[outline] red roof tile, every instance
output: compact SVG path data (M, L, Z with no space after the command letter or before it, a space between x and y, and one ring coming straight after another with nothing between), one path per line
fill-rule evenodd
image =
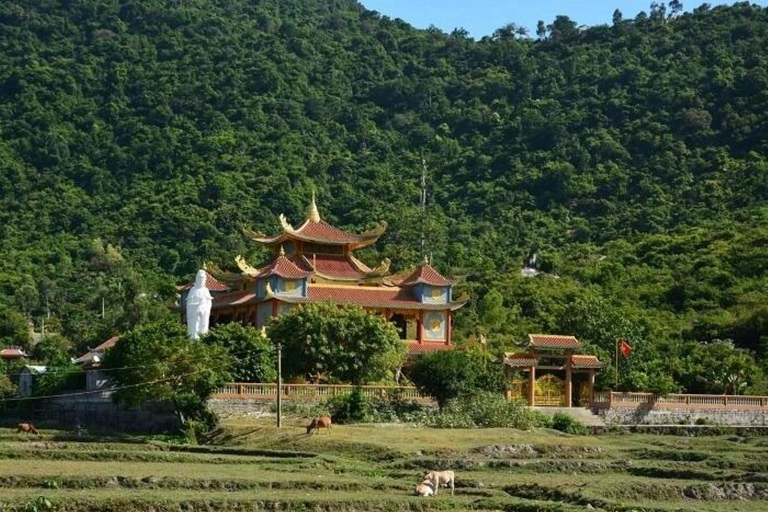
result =
M308 301L313 302L333 301L342 304L353 304L365 307L418 309L458 309L462 304L455 303L441 304L422 303L415 299L410 290L390 287L371 287L361 286L357 287L347 286L331 287L314 285L309 287Z
M513 367L525 367L536 366L539 360L534 356L530 354L522 353L506 353L504 359L504 364Z
M342 279L360 279L366 276L363 270L351 260L348 256L334 255L303 255L307 262L314 267L316 273L324 277L334 277Z
M220 281L214 278L210 273L206 272L206 287L211 291L216 292L220 292L229 290L228 286ZM194 282L189 282L189 283L182 285L176 287L178 291L182 291L190 289L194 286Z
M93 363L95 356L102 354L109 349L115 346L115 345L119 340L119 336L113 336L108 339L86 353L74 360L78 363Z
M22 348L15 347L11 347L0 350L0 358L9 359L13 359L27 357L27 355Z
M254 292L249 290L245 290L243 291L239 291L218 295L213 297L213 301L212 308L220 308L241 305L255 300L256 296Z
M540 348L567 349L575 349L581 346L580 342L573 336L564 335L529 334L529 346Z
M442 342L424 342L420 343L416 341L408 341L407 343L409 355L418 355L423 353L427 353L439 351L451 350L455 347Z
M424 262L409 275L396 284L400 286L411 286L421 283L433 286L450 286L456 283L444 277L428 263Z
M346 232L322 220L318 222L308 221L295 232L302 238L314 241L318 241L329 242L337 244L344 244L357 242L361 240L362 236Z
M266 266L260 269L258 275L253 277L268 277L272 275L277 275L284 278L293 279L308 278L311 272L303 270L285 256L281 254Z
M572 367L577 368L602 368L602 363L595 356L587 355L572 355L571 357Z

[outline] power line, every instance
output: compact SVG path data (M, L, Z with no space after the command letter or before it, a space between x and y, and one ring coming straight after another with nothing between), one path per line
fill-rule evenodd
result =
M98 371L102 372L106 372L130 369L136 369L149 368L174 362L173 360L166 362L158 362L142 365L117 367L113 368L98 368ZM79 366L76 368L69 368L61 367L57 369L60 371L53 370L44 372L45 375L54 375L70 373L70 370L79 370L83 368ZM4 375L11 377L23 375L21 372L13 373L6 373L0 372L0 375ZM228 354L237 359L243 355L247 356L247 353L235 354L228 352ZM189 359L186 361L197 361L203 359L208 359L208 356L200 356L202 357ZM45 366L43 365L24 365L27 366Z
M14 398L0 399L0 403L29 401L36 400L89 395L94 394L99 394L107 392L112 392L127 389L170 381L182 377L188 376L208 370L211 368L206 368L183 374L171 376L171 377L149 381L110 388L107 390L97 390L49 395L26 397L18 397Z

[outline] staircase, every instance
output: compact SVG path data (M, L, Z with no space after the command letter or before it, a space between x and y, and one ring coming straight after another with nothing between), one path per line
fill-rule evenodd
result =
M587 427L602 427L606 426L602 419L588 408L574 407L570 408L564 407L552 407L547 406L543 407L533 407L533 409L544 414L551 416L559 412L569 415Z

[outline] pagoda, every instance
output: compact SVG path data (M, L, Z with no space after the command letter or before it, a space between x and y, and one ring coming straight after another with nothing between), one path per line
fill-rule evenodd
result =
M416 267L398 274L389 274L390 262L387 258L374 268L369 267L353 255L355 250L374 244L386 230L386 223L382 222L374 229L358 234L346 232L321 219L313 193L305 221L295 229L282 214L278 217L283 232L275 236L244 230L247 237L269 249L274 256L262 266L252 267L241 255L234 258L238 272L223 271L214 265L206 263L205 270L209 273L207 285L212 295L211 326L234 321L263 328L272 318L285 314L293 308L307 303L330 302L342 305L356 305L383 316L397 327L401 337L408 345L410 354L450 349L452 345L452 314L466 303L453 300L454 281L445 278L425 260ZM182 312L189 285L180 288Z

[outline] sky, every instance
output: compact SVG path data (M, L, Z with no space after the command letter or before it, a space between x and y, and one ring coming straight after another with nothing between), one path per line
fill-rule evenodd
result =
M534 34L538 20L543 20L549 25L557 15L566 15L581 25L611 24L613 11L618 7L626 18L633 18L641 11L648 12L651 0L360 0L366 8L394 18L400 18L418 28L426 28L433 25L449 33L455 28L464 28L475 38L491 35L495 30L511 22L529 29L530 33ZM685 10L690 11L702 4L703 0L691 1L681 0ZM735 2L708 0L709 5L731 4ZM763 6L768 6L768 0L755 0L751 2ZM657 0L658 3L669 3L662 0Z

